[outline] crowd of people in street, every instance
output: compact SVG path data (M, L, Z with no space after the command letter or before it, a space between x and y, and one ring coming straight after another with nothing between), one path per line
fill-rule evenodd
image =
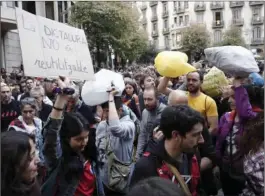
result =
M223 95L216 97L212 97L203 91L201 87L204 81L204 76L207 72L206 67L198 67L197 70L176 78L163 77L158 74L154 66L136 66L116 71L123 75L125 88L121 96L117 96L117 91L113 85L108 88L108 101L99 105L93 106L87 105L83 100L81 94L83 82L70 80L69 78L60 76L56 79L29 77L18 74L8 75L1 69L1 195L9 196L133 196L137 195L154 196L211 196L215 195L234 196L264 196L264 83L256 82L256 78L249 77L245 78L227 76L230 85L220 89ZM260 75L263 75L263 66L260 65Z

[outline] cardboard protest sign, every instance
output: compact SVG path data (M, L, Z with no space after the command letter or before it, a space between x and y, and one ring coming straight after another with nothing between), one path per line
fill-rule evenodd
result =
M23 60L24 72L26 76L45 77L58 77L58 75L65 76L75 80L94 80L94 72L91 58L85 34L83 30L39 16L34 15L21 9L16 8L17 23Z

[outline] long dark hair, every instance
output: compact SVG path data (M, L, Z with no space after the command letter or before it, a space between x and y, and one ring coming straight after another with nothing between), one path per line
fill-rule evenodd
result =
M30 139L35 143L35 139L34 136L24 132L16 131L8 131L1 134L1 193L3 194L7 192L12 192L12 190L20 190L22 193L26 187L21 175L28 166L31 160L30 153L31 150Z
M77 172L80 176L83 172L83 166L81 162L79 160L90 159L88 160L93 161L97 161L97 152L95 142L95 129L90 128L90 124L88 122L83 116L82 114L78 113L66 113L60 130L60 137L61 141L62 155L64 159L64 164L68 169L67 173L65 177L65 178L70 180L71 178L72 173L76 173ZM84 131L89 131L89 138L87 146L86 146L84 151L80 154L79 154L73 150L70 146L70 139L73 137L78 136L82 132ZM75 159L79 161L73 161L74 159Z
M256 106L262 109L264 109L264 88L258 87L260 86L250 85L244 85L244 87L246 90L248 94L249 98L249 100L252 106Z
M128 81L125 81L125 88L127 84L132 86L133 88L133 94L134 94L138 95L138 91L137 87L136 82L135 82L132 80ZM126 93L126 89L124 89L123 95L124 95L128 94Z
M244 127L244 134L241 139L240 144L240 150L246 155L250 153L255 153L259 150L262 145L263 147L264 137L264 114L263 112L259 112L255 118L248 120L248 121Z

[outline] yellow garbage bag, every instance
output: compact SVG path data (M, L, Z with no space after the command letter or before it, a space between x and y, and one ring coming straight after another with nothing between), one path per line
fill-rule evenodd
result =
M163 51L158 54L155 59L155 67L158 73L163 76L175 78L176 77L184 75L192 71L193 71L197 70L191 65L187 63L188 59L188 56L184 53L177 51Z
M212 67L208 73L204 76L204 80L202 85L202 89L205 93L206 94L212 97L217 97L222 95L222 93L220 87L223 87L228 85L229 83L223 71L222 71L215 67Z

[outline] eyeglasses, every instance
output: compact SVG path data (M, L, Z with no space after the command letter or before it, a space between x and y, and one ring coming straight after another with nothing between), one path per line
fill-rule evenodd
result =
M31 114L35 111L32 110L23 110L22 113L26 114L29 113Z

